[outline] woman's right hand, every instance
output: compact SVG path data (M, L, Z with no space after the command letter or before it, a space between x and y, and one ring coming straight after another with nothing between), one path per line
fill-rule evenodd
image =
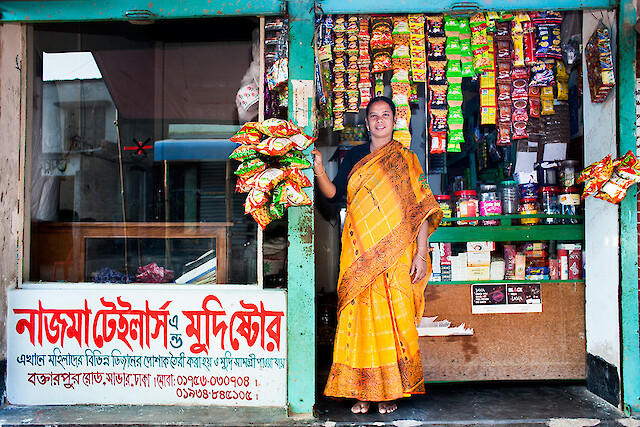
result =
M317 175L322 173L323 171L324 173L324 168L322 160L322 153L316 148L314 148L310 153L314 155L313 164L314 173Z

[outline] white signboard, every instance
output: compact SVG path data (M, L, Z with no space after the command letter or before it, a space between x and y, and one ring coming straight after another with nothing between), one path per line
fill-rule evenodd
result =
M54 289L44 286L9 291L7 401L14 404L165 404L244 406L284 406L286 402L286 296L284 291L251 289L220 290L213 286L156 287L152 286L103 286Z

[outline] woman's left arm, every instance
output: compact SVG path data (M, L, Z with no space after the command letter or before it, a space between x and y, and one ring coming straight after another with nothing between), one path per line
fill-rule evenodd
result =
M429 254L428 235L429 237L429 220L425 219L421 225L417 235L417 250L412 263L410 274L413 278L411 282L415 283L423 279L427 274L428 270L427 266L428 266L427 258Z

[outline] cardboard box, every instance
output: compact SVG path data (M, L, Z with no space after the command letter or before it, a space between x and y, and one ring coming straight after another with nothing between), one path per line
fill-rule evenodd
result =
M467 267L482 267L491 265L491 252L485 251L481 252L477 251L468 251L467 254Z
M491 251L495 250L495 242L491 241L486 241L488 242L467 242L467 251Z
M518 253L515 256L515 277L513 277L517 280L524 280L525 278L525 274L526 258L524 254Z
M480 266L478 267L467 267L467 280L471 281L478 280L490 280L490 266Z

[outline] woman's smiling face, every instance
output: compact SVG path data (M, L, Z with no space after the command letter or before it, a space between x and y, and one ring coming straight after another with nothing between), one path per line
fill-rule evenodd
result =
M367 118L366 117L368 129L372 139L379 139L389 143L392 137L395 120L391 107L385 101L377 101L370 105L370 106Z

